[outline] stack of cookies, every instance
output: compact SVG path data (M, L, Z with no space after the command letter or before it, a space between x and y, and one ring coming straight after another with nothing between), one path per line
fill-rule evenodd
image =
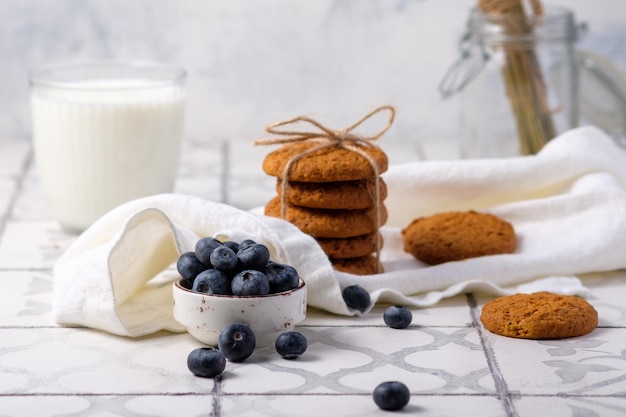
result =
M383 272L376 255L383 243L378 229L387 221L387 211L383 202L388 192L382 179L377 177L370 161L358 153L338 146L324 147L294 160L285 179L284 169L290 160L314 148L319 147L319 143L306 141L287 144L267 155L263 163L263 168L266 173L277 178L277 195L265 206L265 215L283 217L282 203L285 203L284 217L304 232L314 237L328 256L336 270L361 275ZM375 146L358 146L375 161L378 175L387 170L388 162L384 152Z

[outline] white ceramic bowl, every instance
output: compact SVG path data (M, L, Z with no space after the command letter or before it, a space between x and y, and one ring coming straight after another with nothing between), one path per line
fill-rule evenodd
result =
M242 296L212 295L195 292L184 288L178 279L173 286L173 312L175 320L184 326L190 334L202 343L213 346L217 346L219 334L224 327L233 323L245 323L254 331L256 338L256 346L265 346L273 344L278 335L291 329L305 318L307 302L307 287L302 279L298 288L280 293L257 296Z

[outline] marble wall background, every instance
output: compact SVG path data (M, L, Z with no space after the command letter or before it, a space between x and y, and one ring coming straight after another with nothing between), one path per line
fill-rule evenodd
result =
M164 61L185 67L189 73L187 137L197 141L251 140L262 135L265 124L302 114L318 117L336 127L350 122L376 106L388 103L397 106L398 118L387 140L399 142L420 140L433 141L454 139L458 129L458 99L440 99L437 86L444 73L458 55L458 41L463 32L468 11L476 0L69 0L0 0L0 138L17 137L28 140L30 136L27 73L30 68L51 63L97 59L140 59ZM622 71L626 71L626 2L622 0L544 0L544 4L565 4L574 9L579 20L589 24L588 33L579 45L610 57Z

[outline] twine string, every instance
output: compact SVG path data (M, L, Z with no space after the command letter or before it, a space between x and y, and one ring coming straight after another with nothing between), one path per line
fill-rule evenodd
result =
M378 107L347 128L336 130L328 128L316 120L306 116L300 116L287 120L275 123L266 127L266 132L272 134L280 136L275 138L261 139L255 141L255 145L266 145L283 144L306 141L313 139L318 139L323 141L338 142L342 142L346 141L358 143L362 145L371 146L370 142L379 139L391 126L395 118L395 109L390 105ZM363 123L378 113L389 110L390 115L386 125L380 131L373 135L368 136L358 135L351 132ZM318 131L302 130L284 130L280 127L297 124L302 122L307 123L317 128Z
M294 164L307 156L324 149L335 147L339 147L358 154L368 162L372 169L375 183L374 198L376 229L380 227L381 217L380 204L380 174L376 160L360 147L374 147L371 142L376 140L386 133L393 123L395 118L395 111L394 107L387 105L376 108L345 129L336 130L328 128L316 120L306 116L300 116L266 126L266 132L280 137L256 140L254 145L271 145L313 141L319 144L290 158L282 171L280 213L281 218L286 219L287 205L286 196L289 180L289 175ZM384 111L389 111L389 116L386 125L375 134L368 136L359 135L351 132L363 123L375 115ZM302 122L307 123L318 129L314 131L300 130L285 130L280 128ZM376 249L377 269L380 273L380 238L376 235Z

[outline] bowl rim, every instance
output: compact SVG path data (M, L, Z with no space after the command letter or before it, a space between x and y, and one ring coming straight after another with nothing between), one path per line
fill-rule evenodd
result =
M306 287L306 281L300 277L298 287L285 291L277 293L272 293L260 295L247 295L243 296L223 294L209 294L195 291L186 288L181 285L182 277L175 280L173 284L174 287L187 293L193 294L198 296L209 297L213 297L227 299L244 299L265 298L269 298L278 296L283 295L287 295L298 291Z

